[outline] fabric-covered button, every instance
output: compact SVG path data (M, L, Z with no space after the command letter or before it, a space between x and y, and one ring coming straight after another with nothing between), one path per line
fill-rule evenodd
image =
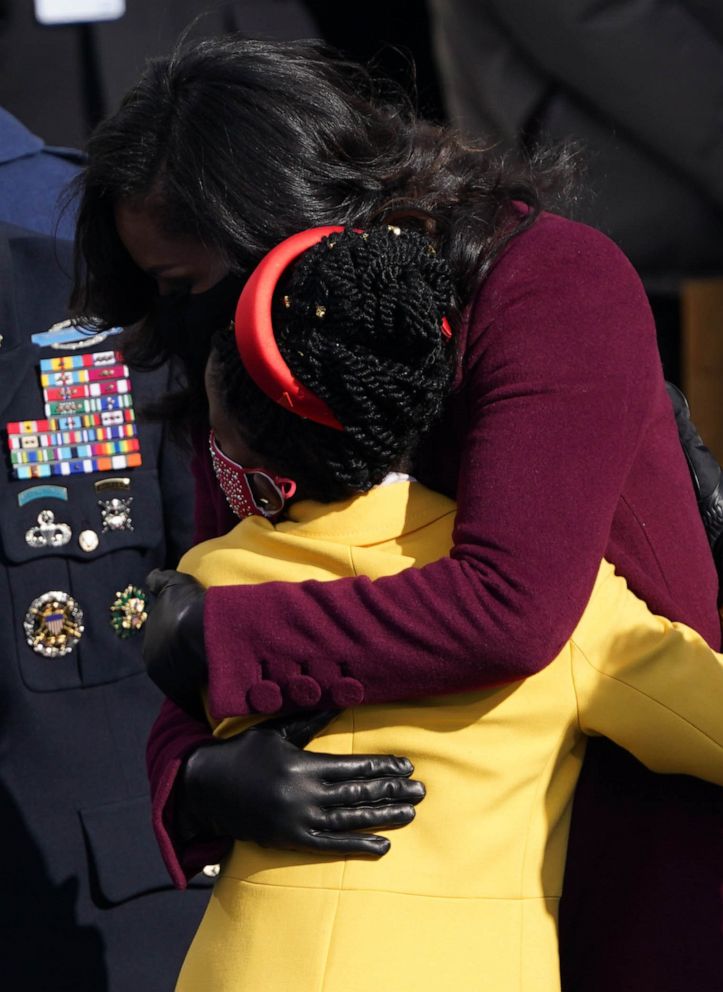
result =
M304 675L291 677L288 684L288 694L290 701L299 706L306 707L310 707L316 705L319 701L321 697L321 688L318 682L314 678Z
M365 695L363 685L359 680L349 677L345 677L340 679L332 685L330 690L332 699L335 705L346 708L352 706L362 704Z
M282 696L280 688L276 683L269 680L262 680L250 687L248 694L248 701L250 710L261 713L273 713L278 711L282 705Z

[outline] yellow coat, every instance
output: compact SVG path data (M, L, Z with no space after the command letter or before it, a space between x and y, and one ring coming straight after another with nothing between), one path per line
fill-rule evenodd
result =
M390 833L391 851L379 860L305 855L237 843L222 868L208 908L182 969L176 992L292 992L553 992L559 988L556 929L571 805L588 735L605 735L627 749L654 771L692 774L723 784L723 663L694 631L653 615L603 561L589 605L569 642L547 669L529 679L476 693L347 710L310 747L338 753L393 753L409 756L428 791L412 825ZM396 483L333 506L304 502L291 506L290 519L275 527L259 517L246 519L226 536L193 548L179 566L207 585L332 578L361 574L375 578L437 560L451 548L455 504L417 483ZM249 720L224 720L214 732L225 737L248 725Z

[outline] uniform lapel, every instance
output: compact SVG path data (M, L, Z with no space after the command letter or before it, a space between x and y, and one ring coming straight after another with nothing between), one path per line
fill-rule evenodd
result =
M4 289L0 296L0 333L3 337L0 347L0 424L6 419L5 412L25 380L29 369L37 360L38 351L31 341L31 336L65 317L65 312L58 312L56 300L68 298L72 268L72 244L0 223L0 281Z

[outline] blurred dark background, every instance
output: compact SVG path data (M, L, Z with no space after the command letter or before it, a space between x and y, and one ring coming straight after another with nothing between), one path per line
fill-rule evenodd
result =
M0 105L49 144L82 148L93 125L116 107L149 58L168 51L188 24L194 37L230 32L281 39L320 37L358 61L374 60L381 70L414 89L421 113L438 121L449 120L472 137L514 155L525 154L541 143L576 141L584 177L572 215L605 231L624 249L643 279L656 319L665 374L692 394L697 420L723 458L723 419L718 410L723 358L723 2L716 0L368 0L363 4L297 0L126 0L124 15L115 21L41 26L36 19L33 0L0 0ZM4 160L0 127L0 164Z
M280 39L322 37L351 56L364 61L376 56L388 74L407 82L411 76L410 57L415 59L421 109L428 115L438 117L443 113L432 53L428 12L425 2L368 2L363 5L308 0L238 0L216 3L193 0L126 0L126 13L116 21L46 26L36 21L33 0L0 0L0 104L50 144L81 147L94 123L117 106L123 94L140 74L147 58L167 52L183 30L197 18L192 34L199 36L233 32Z

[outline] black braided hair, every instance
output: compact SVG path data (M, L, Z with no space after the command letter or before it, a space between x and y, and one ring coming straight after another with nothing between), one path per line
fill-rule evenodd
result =
M257 388L242 366L231 329L219 333L214 340L212 372L221 403L239 427L249 447L269 458L268 464L296 478L305 495L324 501L340 499L378 484L390 470L405 469L420 439L441 412L454 372L455 346L440 329L454 290L448 266L420 232L382 226L358 234L350 229L328 236L301 256L278 288L272 310L276 340L285 361L298 380L326 401L345 429L339 431L302 418L276 404Z

